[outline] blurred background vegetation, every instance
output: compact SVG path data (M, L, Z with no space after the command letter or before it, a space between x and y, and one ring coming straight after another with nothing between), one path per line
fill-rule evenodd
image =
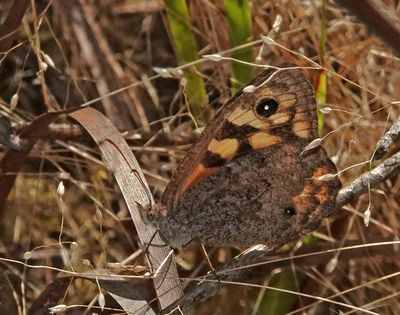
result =
M107 116L123 135L139 162L156 199L160 197L172 173L205 124L211 119L218 108L260 71L259 64L276 65L288 62L304 67L304 72L315 87L320 107L329 107L328 114L319 113L320 133L326 136L324 145L341 172L340 177L344 185L368 169L368 164L356 165L371 158L377 141L399 115L398 105L390 103L400 99L400 73L399 60L386 45L368 32L366 27L333 1L266 0L115 0L21 1L1 0L0 8L0 116L11 124L13 134L42 113L63 109L90 101ZM35 146L0 214L0 266L11 284L22 315L42 292L59 274L47 267L81 271L107 267L109 263L122 262L132 267L131 273L144 264L142 255L127 260L133 252L140 252L134 226L111 173L104 166L97 147L86 133L74 122L62 117L50 125L50 132ZM223 287L217 294L195 309L196 314L359 314L345 305L362 307L378 314L400 314L399 255L398 246L367 246L361 250L340 250L349 245L399 240L399 179L392 178L346 207L339 213L326 221L322 228L301 242L284 247L275 258L295 256L302 251L323 253L303 262L277 261L271 266L259 267L250 273L248 283ZM82 305L68 310L64 314L88 314L97 303L98 289L95 284L78 279L70 282L60 303L68 305ZM206 273L209 269L198 248L192 247L180 252L177 262L180 275L186 279ZM240 249L210 248L209 253L214 266L219 266L239 253ZM392 16L400 16L400 5L398 0L379 0L379 7ZM286 294L249 285L255 284L291 290L302 294ZM61 179L66 186L61 206L56 190ZM372 218L368 228L363 224L363 213L370 206ZM41 268L33 269L3 259L23 262L25 258ZM312 65L307 58L325 67L327 71L306 69ZM117 311L95 309L98 314L125 314ZM261 35L270 36L276 43L262 44ZM344 305L317 301L316 297L326 297ZM60 248L59 239L62 218L64 248ZM106 306L120 308L107 295ZM328 249L338 249L333 257L322 254ZM8 148L3 144L0 148L0 160ZM126 89L108 98L109 93L122 88ZM10 29L3 27L11 22L16 26ZM95 203L103 214L100 220ZM184 281L190 287L194 282Z

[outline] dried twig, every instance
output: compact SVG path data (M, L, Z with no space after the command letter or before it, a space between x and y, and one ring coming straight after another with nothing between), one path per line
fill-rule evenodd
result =
M371 171L364 174L359 177L355 180L349 185L340 190L336 200L336 209L340 210L339 209L346 204L351 201L360 196L368 190L368 183L371 187L375 186L390 177L398 174L400 170L400 152L397 153L385 160Z
M388 150L389 146L397 139L400 133L400 116L393 124L389 130L387 132L378 142L376 146L376 150L374 155L374 159L377 160L381 159Z

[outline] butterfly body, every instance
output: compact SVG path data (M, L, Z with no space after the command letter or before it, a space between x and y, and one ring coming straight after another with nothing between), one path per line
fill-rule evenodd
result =
M334 164L330 161L324 148L319 147L303 153L305 146L317 137L317 124L315 100L311 86L299 70L286 70L279 73L265 71L249 84L256 88L252 93L240 92L223 106L212 123L206 127L199 139L181 163L166 190L160 203L148 213L148 219L159 227L161 234L173 247L181 248L194 239L208 245L244 247L260 243L275 247L296 239L302 235L317 228L322 220L332 211L337 193L340 187L340 180L324 181L319 180L321 175L337 173Z

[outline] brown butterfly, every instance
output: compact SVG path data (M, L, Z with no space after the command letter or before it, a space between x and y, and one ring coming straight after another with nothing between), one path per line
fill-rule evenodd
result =
M224 104L213 121L205 129L191 150L182 161L167 187L160 202L146 214L147 219L158 226L161 233L172 247L181 248L194 239L208 245L244 247L260 243L275 247L297 239L302 235L319 227L322 219L330 214L334 207L336 195L341 185L337 178L330 181L321 181L320 177L325 174L336 174L335 166L328 157L324 148L319 147L303 152L306 145L317 137L317 126L316 103L312 87L302 73L297 69L265 70L248 84L254 88L252 92L241 91Z

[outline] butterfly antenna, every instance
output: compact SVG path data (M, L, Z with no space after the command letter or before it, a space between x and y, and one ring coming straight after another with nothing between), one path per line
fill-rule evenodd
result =
M216 270L212 264L209 256L203 243L201 242L200 241L201 250L204 257L210 269L210 274L211 272L218 281L220 284L220 278L216 272Z
M154 205L153 198L152 200L150 192L148 188L141 177L139 173L136 169L131 168L131 170L144 189L145 190L148 201L148 203L152 209Z

